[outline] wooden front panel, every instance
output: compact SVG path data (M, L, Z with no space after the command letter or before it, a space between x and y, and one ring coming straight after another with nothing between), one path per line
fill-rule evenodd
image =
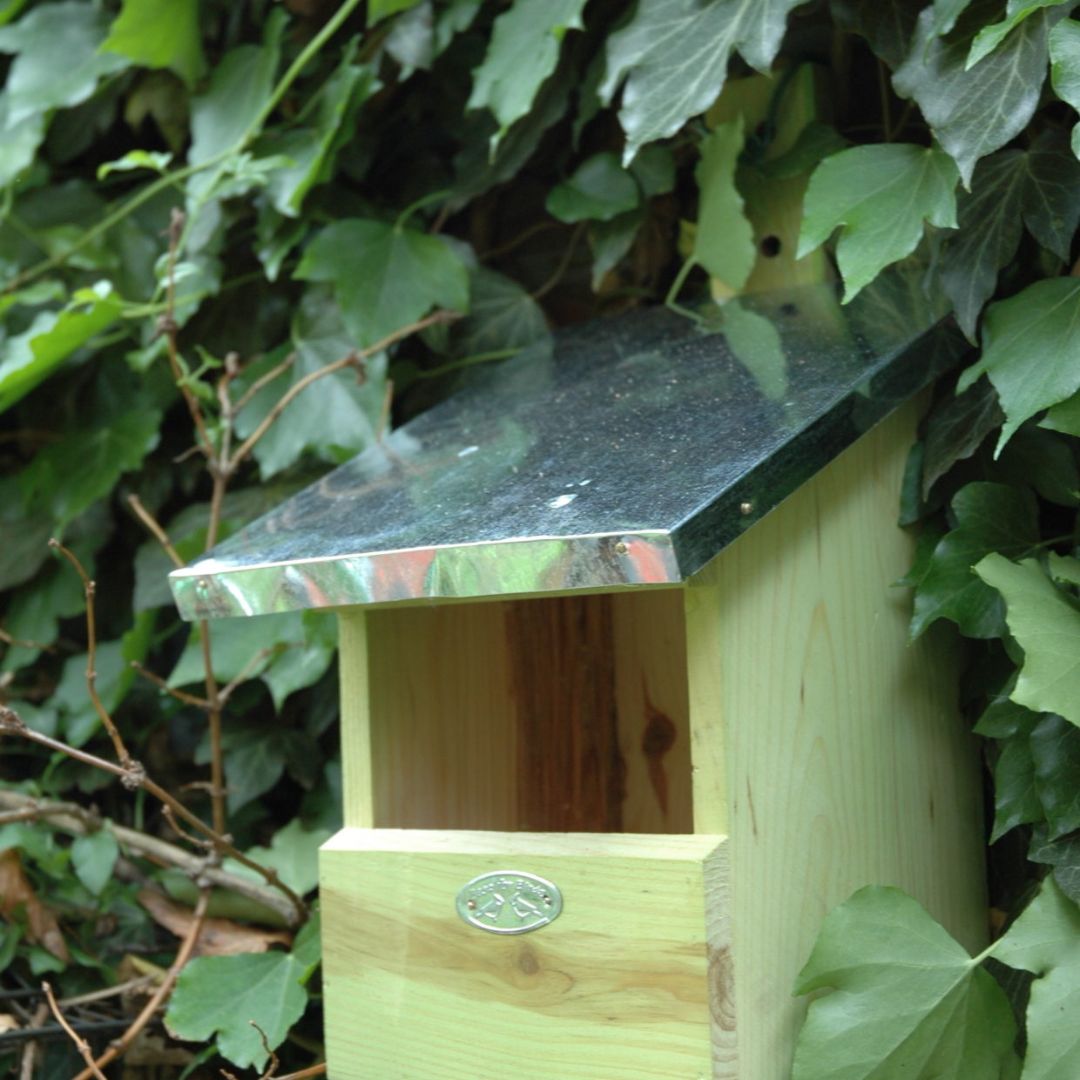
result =
M321 850L321 891L328 1064L334 1080L475 1080L479 1078L543 1076L567 1080L698 1080L734 1076L725 851L721 837L512 833L344 829ZM501 937L467 925L455 912L456 891L480 873L509 869L526 871L553 881L564 895L563 913L551 924L525 934Z
M342 674L346 825L389 827L561 831L691 832L692 828L688 711L682 591L661 590L346 612L342 616Z

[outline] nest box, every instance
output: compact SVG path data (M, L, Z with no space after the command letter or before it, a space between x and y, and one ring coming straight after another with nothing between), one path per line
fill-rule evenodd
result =
M171 578L181 612L190 619L325 608L339 618L345 827L320 851L327 1053L333 1080L465 1080L542 1074L564 1080L776 1080L787 1076L801 1008L791 989L826 912L866 883L898 885L919 899L961 941L977 947L984 920L980 795L975 758L956 709L949 638L907 644L907 593L891 586L909 567L912 539L896 526L898 496L924 387L956 356L951 337L898 292L866 292L843 310L827 285L733 302L711 331L662 309L589 325L500 364Z

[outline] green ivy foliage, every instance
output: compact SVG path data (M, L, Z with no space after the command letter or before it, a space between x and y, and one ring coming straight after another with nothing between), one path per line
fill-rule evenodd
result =
M1080 535L1080 278L1073 275L1080 210L1080 24L1073 0L428 0L100 0L0 0L0 628L0 692L32 728L107 757L110 747L85 688L87 653L81 585L45 544L60 537L97 580L97 688L136 756L201 814L210 748L204 711L135 674L138 663L193 699L204 677L200 642L174 615L164 581L171 562L128 509L131 495L163 524L181 559L204 551L213 514L219 539L377 439L382 429L451 391L464 371L547 339L551 326L703 289L707 274L737 292L756 259L747 209L762 181L810 173L798 254L828 249L849 299L898 262L931 298L946 298L973 348L956 385L943 388L911 458L900 520L921 530L918 559L905 581L914 593L913 637L944 619L969 641L963 700L985 742L994 791L993 902L1011 924L981 957L971 958L911 900L889 889L864 890L830 916L798 987L816 994L796 1052L796 1078L1073 1077L1080 975ZM308 894L315 888L310 852L339 822L333 627L315 615L214 626L213 675L230 688L222 738L230 829L238 846ZM50 950L22 913L0 922L0 970L29 985L47 973L67 996L114 981L133 954L167 966L173 953L137 898L146 882L190 904L195 886L127 850L110 826L70 834L45 820L0 824L0 852L16 852L30 884L57 914L66 947ZM308 923L287 953L201 958L186 969L169 1010L172 1029L240 1067L263 1068L268 1053L246 1021L254 1017L287 1064L307 1065L320 1036L316 935ZM4 781L10 792L98 805L106 821L173 838L155 810L82 763L5 738ZM781 159L766 154L788 102L781 77L761 128L704 116L732 77L805 63L824 73L831 107ZM346 366L298 393L240 466L218 506L180 388L200 403L212 445L255 437L290 387L442 308L462 317L373 352L361 372ZM256 922L268 915L223 892L213 910ZM723 317L731 335L761 335L735 302ZM40 1076L71 1074L62 1046L44 1055ZM175 330L180 371L170 371L168 339ZM217 392L226 373L236 414Z

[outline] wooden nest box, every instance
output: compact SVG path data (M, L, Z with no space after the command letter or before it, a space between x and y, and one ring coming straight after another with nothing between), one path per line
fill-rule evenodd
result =
M564 1080L779 1080L787 1074L802 1007L791 988L826 912L866 883L898 885L919 899L961 941L977 946L984 922L980 793L972 748L957 714L948 638L908 646L906 592L890 587L909 567L912 540L895 525L899 490L924 386L955 356L950 335L890 293L867 290L845 309L826 285L732 302L712 331L663 310L592 324L500 365L172 577L179 608L188 619L326 608L339 617L345 826L320 852L328 1063L333 1080L461 1080L542 1075Z

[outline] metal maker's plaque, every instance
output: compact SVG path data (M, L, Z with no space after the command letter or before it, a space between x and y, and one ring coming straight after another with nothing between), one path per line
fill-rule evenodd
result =
M457 912L465 922L486 931L499 934L520 934L535 930L552 922L562 911L562 897L560 891L552 882L532 874L511 870L504 870L483 874L469 881L459 892L456 899Z

